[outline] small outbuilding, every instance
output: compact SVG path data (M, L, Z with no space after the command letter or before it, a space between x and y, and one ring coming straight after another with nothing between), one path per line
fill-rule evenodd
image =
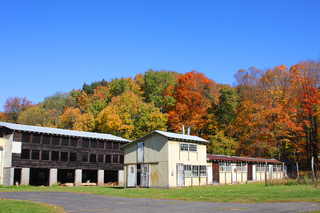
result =
M196 136L165 132L156 130L134 141L123 146L124 152L124 161L125 183L125 187L148 187L165 188L191 186L199 186L207 184L206 155L206 145L210 142L197 136Z

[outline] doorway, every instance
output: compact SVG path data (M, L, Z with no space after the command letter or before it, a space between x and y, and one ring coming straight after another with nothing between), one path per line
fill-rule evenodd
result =
M140 186L143 187L149 187L150 183L149 185L149 165L147 164L141 164L141 169L140 180L141 178L140 182Z
M247 176L248 181L252 181L252 164L248 164L248 178Z
M37 186L42 186L40 185L47 186L49 185L49 169L39 169L31 168L30 171L30 185Z
M136 187L136 179L137 175L136 166L134 165L128 165L127 176L127 187Z
M184 165L182 164L177 164L177 186L179 187L183 187L184 185Z
M212 166L213 179L213 183L220 183L219 180L219 175L220 177L219 172L219 164L217 163L213 163Z
M236 166L234 165L232 165L232 183L238 182L237 181L237 173Z

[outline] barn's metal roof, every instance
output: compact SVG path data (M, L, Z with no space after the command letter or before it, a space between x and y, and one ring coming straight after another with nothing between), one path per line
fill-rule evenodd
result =
M176 133L167 132L156 130L154 132L158 133L170 139L174 139L188 141L201 142L205 143L209 143L210 142L206 140L197 136L189 135L180 134Z
M90 132L78 131L62 129L46 127L33 126L17 124L4 122L0 122L0 127L4 127L17 131L31 132L49 134L65 136L79 137L84 138L90 138L106 140L119 141L126 142L130 142L130 140L129 140L109 134L97 133Z
M224 155L220 155L208 154L207 157L208 160L211 161L223 161L240 162L249 162L262 163L266 163L281 164L282 162L278 160L274 159L259 158L245 157L228 156Z

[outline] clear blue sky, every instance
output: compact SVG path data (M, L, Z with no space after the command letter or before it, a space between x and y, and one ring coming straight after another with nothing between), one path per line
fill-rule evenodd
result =
M83 84L101 80L109 80L122 77L132 77L151 68L155 70L172 70L183 73L194 70L201 72L218 83L233 84L235 73L240 69L246 69L252 66L262 69L270 68L282 64L290 66L304 60L320 58L320 1L267 0L263 1L229 0L225 1L151 0L103 0L99 1L63 0L0 0L0 72L1 76L0 107L1 112L8 97L25 97L35 104L58 91L65 92L81 88Z

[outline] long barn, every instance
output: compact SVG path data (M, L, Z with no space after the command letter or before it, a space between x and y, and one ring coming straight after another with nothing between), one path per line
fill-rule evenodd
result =
M70 183L76 186L80 186L84 183L95 183L99 185L110 182L122 181L123 173L124 154L120 147L131 141L108 134L104 134L43 127L16 124L0 122L0 185L26 184L51 186L57 183Z
M281 179L285 177L284 162L274 159L256 158L244 157L240 157L221 155L207 154L207 172L208 184L225 184L240 183L259 181L264 181L266 177L268 180L276 180Z

